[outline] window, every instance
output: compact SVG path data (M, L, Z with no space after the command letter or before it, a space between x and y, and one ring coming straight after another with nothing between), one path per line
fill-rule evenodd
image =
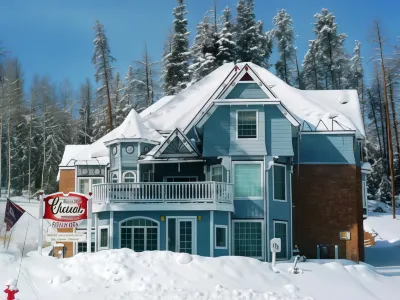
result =
M121 248L128 248L138 252L156 250L158 249L158 223L149 219L145 218L134 218L121 223L120 239L121 243Z
M234 162L234 190L236 199L263 199L262 190L262 164L258 162Z
M125 183L129 183L136 182L136 174L133 172L128 172L124 173L123 179Z
M86 252L87 252L87 242L78 242L77 245L77 253ZM94 253L95 251L95 233L93 228L92 227L91 236L91 252ZM86 231L81 230L77 231L81 233L86 233Z
M264 237L262 228L263 222L261 221L239 221L235 220L233 223L233 230L234 256L243 256L264 259L264 250L263 252L264 244Z
M274 237L276 238L280 238L281 240L281 252L277 253L276 255L277 259L287 260L288 258L288 223L285 221L274 221Z
M274 192L274 200L277 201L286 201L286 166L280 165L274 165L273 170L273 174L274 186L273 184Z
M237 138L240 139L257 139L257 115L258 115L257 111L251 111L245 110L247 111L237 111Z
M93 185L103 183L103 178L79 178L79 193L87 195L90 193L88 192L93 192Z
M211 181L222 182L226 182L224 174L224 168L222 165L219 165L215 166L211 166Z
M99 230L99 238L98 236L99 249L108 249L109 247L109 235L108 230L109 232L108 226L106 227L101 227L100 225Z
M218 249L227 249L227 226L221 225L216 225L215 228L215 248Z
M363 208L366 209L367 207L367 187L366 182L364 179L362 182L362 190L363 204Z
M112 183L118 183L118 177L117 173L114 173L112 176Z

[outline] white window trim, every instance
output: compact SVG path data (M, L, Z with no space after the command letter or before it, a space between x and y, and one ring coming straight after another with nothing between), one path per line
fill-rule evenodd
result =
M155 251L159 251L160 249L160 237L161 233L160 226L160 222L154 219L148 217L140 216L134 216L136 217L131 217L124 219L119 222L119 234L118 238L119 242L119 249L121 249L121 236L122 228L152 228L157 227L157 250ZM134 219L145 219L156 223L158 225L156 226L124 226L121 224L127 221L132 220ZM132 231L132 235L133 237L133 233ZM146 234L147 236L147 231ZM144 250L147 251L149 250Z
M222 165L212 165L210 168L210 176L209 180L212 181L213 181L213 171L214 169L221 168L222 180L222 182L226 182L226 179L224 175L224 166Z
M288 223L287 221L283 221L273 220L274 238L276 237L275 226L275 224L285 224L286 226L286 257L284 258L277 258L277 260L289 260L289 244L288 227Z
M89 182L89 189L91 189L93 185L93 179L100 179L103 181L100 183L104 183L104 177L77 177L77 189L78 193L81 193L80 188L80 184L81 180L87 180L88 178ZM94 192L90 190L89 190L89 192Z
M226 250L228 249L228 226L226 225L215 225L214 230L214 241L215 249ZM217 246L217 228L220 228L225 229L225 247Z
M236 140L240 140L244 141L251 140L258 140L259 138L259 122L258 113L259 113L257 109L240 109L236 110ZM238 133L238 116L239 112L253 112L251 111L256 112L256 138L239 138Z
M112 172L111 179L111 183L119 183L118 175L115 171L113 174ZM118 179L117 180L117 182L114 182L114 178Z
M255 222L261 223L261 245L262 249L261 250L262 256L260 257L251 257L257 259L264 260L265 248L265 225L264 220L257 220L247 219L244 219L240 220L232 220L232 232L231 236L232 244L232 252L234 257L236 255L235 250L235 223L239 223L244 222L244 223Z
M235 165L242 164L259 164L260 166L260 170L261 192L261 196L253 197L236 197L234 194L234 200L264 200L264 193L265 195L264 186L263 165L263 161L232 161L232 176L231 180L233 184L233 185L235 185ZM233 193L235 190L235 186L234 186L233 187Z
M110 230L108 225L100 225L102 226L98 226L98 234L97 232L98 240L98 250L105 250L109 249L110 245L110 236L109 234ZM101 230L103 229L107 229L107 246L105 247L101 247Z
M135 181L134 181L136 184L137 180L137 176L135 172L133 171L127 171L125 172L124 172L122 176L123 182L124 184L125 182L125 176L129 173L133 174L133 177L131 177L135 179Z
M273 167L272 168L272 193L273 201L280 202L288 202L287 183L287 166L283 164L274 163ZM275 166L280 167L284 167L285 169L284 173L285 175L285 184L285 200L277 199L275 199L274 188L275 180L274 176L274 172Z
M88 244L87 243L86 239L84 242L73 242L73 254L75 255L79 253L87 253L85 252L78 252L78 243L84 243ZM87 229L85 228L76 228L78 229L74 229L74 233L78 233L85 234L87 233ZM95 237L95 227L92 227L91 231L91 235L94 235L94 239ZM96 243L95 239L93 242L94 243ZM96 249L96 244L95 246L95 251Z

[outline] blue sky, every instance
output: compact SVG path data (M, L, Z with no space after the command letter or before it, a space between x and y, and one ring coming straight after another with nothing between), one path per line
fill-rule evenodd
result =
M116 68L124 76L128 66L134 60L139 59L145 42L153 59L160 60L163 44L173 20L172 11L176 4L176 0L149 0L145 1L135 0L70 0L66 1L56 0L0 0L0 39L7 48L12 50L12 54L20 59L24 71L26 84L29 85L34 74L47 75L56 83L62 83L67 77L76 90L87 77L94 81L94 71L91 61L93 50L93 27L97 19L104 24L113 56L117 59ZM273 17L278 9L285 8L294 20L295 31L298 36L296 44L299 50L299 57L301 61L307 49L308 41L313 38L312 25L314 21L313 15L323 8L327 8L336 15L340 31L348 34L346 48L352 52L356 38L363 43L363 55L366 62L372 54L371 42L372 38L373 21L377 19L381 21L383 33L387 38L388 50L400 34L400 19L398 15L400 8L400 0L383 0L379 1L363 0L255 0L256 18L263 21L265 30L271 29ZM194 36L196 23L201 20L205 12L213 6L213 0L186 0L192 42ZM228 5L235 10L237 0L218 0L217 4L220 11ZM270 62L275 63L273 58Z

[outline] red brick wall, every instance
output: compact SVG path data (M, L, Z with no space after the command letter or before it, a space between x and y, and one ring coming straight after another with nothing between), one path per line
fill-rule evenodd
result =
M361 170L355 166L349 165L299 165L294 168L293 179L293 226L294 244L308 257L313 258L317 257L317 244L338 245L339 249L339 258L344 258L353 260L357 262L364 259L362 199L361 186ZM351 237L349 241L340 240L339 235L340 231L350 231Z

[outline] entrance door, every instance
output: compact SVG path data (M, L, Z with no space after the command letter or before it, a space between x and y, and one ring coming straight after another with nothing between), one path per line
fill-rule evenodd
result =
M179 252L183 253L196 254L195 239L195 218L168 218L168 247L167 245L169 251Z

